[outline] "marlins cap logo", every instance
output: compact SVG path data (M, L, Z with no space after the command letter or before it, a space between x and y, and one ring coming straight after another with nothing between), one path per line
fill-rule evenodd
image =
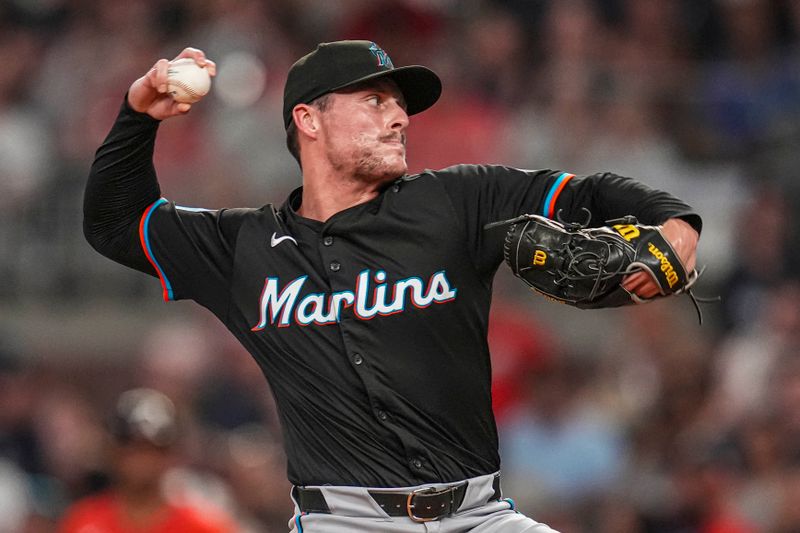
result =
M378 62L378 66L387 66L390 68L394 68L393 64L390 58L387 53L376 44L377 43L372 42L369 49L372 54L376 56Z

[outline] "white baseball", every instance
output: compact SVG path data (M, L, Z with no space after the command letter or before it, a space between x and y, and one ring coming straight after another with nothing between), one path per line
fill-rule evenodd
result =
M167 72L168 92L175 101L183 103L195 103L208 93L211 83L211 78L206 68L200 66L191 58L182 58L170 62Z

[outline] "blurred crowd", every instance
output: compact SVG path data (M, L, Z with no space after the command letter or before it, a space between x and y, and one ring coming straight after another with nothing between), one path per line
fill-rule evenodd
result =
M175 403L181 433L164 480L170 500L226 513L242 532L285 531L292 512L279 427L268 388L255 363L208 314L189 304L162 304L157 282L113 264L92 252L81 236L81 193L94 151L107 133L128 86L160 57L172 58L188 45L203 49L220 67L211 94L188 114L161 126L155 158L164 197L207 208L280 204L301 176L286 148L280 112L285 74L292 62L322 41L364 37L379 43L397 64L430 65L444 80L440 103L411 121L408 145L411 170L465 163L501 163L524 168L556 168L579 174L610 170L674 193L696 207L705 219L698 260L708 268L695 290L723 300L703 306L704 324L699 326L690 302L682 297L633 308L591 312L564 308L527 293L502 269L497 281L490 336L494 362L494 394L504 472L504 489L523 512L564 532L787 533L800 531L800 281L797 276L799 233L793 217L800 197L800 2L794 0L178 0L2 0L0 4L0 421L0 532L50 532L70 505L113 484L107 417L120 392L138 386L162 391Z

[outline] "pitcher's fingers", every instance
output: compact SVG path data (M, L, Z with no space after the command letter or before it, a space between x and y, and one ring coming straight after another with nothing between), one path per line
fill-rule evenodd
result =
M147 73L143 77L145 81L145 85L157 89L158 85L158 62L156 62Z
M656 281L644 272L637 272L627 277L622 284L622 286L627 292L635 294L639 297L645 299L652 298L660 294L660 290Z
M622 283L622 287L629 292L634 292L645 283L649 280L649 276L643 272L639 271L629 275L624 278Z
M194 59L197 64L204 67L206 60L205 53L201 50L193 47L187 47L177 55L175 59L184 58L190 58Z
M167 59L161 59L156 63L153 81L153 85L159 93L167 93L167 83L169 63Z
M208 59L203 51L199 49L191 47L187 47L173 60L183 58L192 58L198 65L198 66L207 68L209 75L213 77L216 75L216 63L213 61Z
M657 284L651 279L650 282L642 286L637 289L636 294L641 298L646 299L650 299L655 297L659 295L660 291Z

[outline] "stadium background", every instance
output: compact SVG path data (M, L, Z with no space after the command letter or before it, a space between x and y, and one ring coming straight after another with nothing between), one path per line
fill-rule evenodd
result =
M162 125L155 158L164 195L185 205L216 207L281 203L300 175L285 147L280 111L284 75L292 61L326 39L365 38L379 42L397 64L419 63L433 67L445 81L440 104L411 121L408 156L413 171L461 162L503 163L524 168L558 168L578 173L612 170L674 193L695 206L706 220L698 261L709 266L697 289L702 295L722 294L724 302L705 307L706 324L699 326L688 298L595 313L569 309L532 296L502 268L497 281L491 336L495 369L495 397L507 493L516 497L520 510L565 532L797 531L800 526L800 287L797 280L797 210L800 169L800 2L789 0L432 0L428 1L200 0L4 0L0 2L0 514L0 531L50 532L67 504L102 486L106 454L103 421L116 395L131 386L150 386L166 392L178 405L184 430L178 464L168 479L174 497L223 506L238 518L243 531L283 531L291 513L280 438L269 393L255 364L209 314L191 303L163 304L157 282L104 260L87 246L81 234L81 192L94 151L110 126L128 85L161 57L173 57L187 44L204 49L220 68L211 94L186 117Z

